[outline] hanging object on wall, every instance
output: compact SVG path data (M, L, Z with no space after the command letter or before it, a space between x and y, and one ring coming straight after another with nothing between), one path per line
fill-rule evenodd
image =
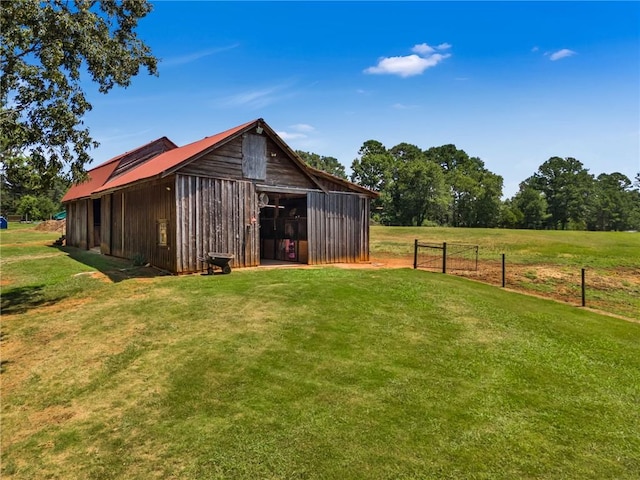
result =
M263 192L262 194L261 192L258 198L258 204L259 208L262 208L268 205L269 201L269 198L267 194Z

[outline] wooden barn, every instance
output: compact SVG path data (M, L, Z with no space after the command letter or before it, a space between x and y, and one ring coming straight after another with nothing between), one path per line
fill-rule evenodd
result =
M369 260L369 230L370 202L377 194L357 185L308 166L261 118L178 148L166 136L118 156L89 171L87 181L71 187L63 199L67 212L66 245L85 249L100 248L101 253L131 259L142 259L157 267L177 274L204 271L208 266L201 260L209 251L233 254L232 267L248 267L278 261L317 264L365 262Z

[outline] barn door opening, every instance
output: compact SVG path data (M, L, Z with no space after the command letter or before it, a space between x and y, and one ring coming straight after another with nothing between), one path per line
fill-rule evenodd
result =
M90 243L89 248L100 246L101 242L101 199L99 198L97 199L93 199L92 205L93 211L93 225L90 226Z
M260 252L261 264L269 264L283 262L288 262L308 264L307 210L307 202L306 195L302 194L268 193L264 192L259 194L260 216Z

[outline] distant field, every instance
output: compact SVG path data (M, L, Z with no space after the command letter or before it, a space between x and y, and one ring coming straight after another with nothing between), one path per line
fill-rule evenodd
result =
M640 320L640 233L618 232L547 231L489 229L386 227L374 226L371 230L371 254L374 261L404 262L408 265L412 264L414 239L418 239L422 242L475 244L479 246L479 272L455 272L461 275L496 285L501 285L501 254L505 254L507 269L507 287L518 290L558 299L573 304L581 304L581 269L586 268L587 306Z
M1 359L1 479L68 478L98 479L113 478L247 479L266 478L355 479L636 479L640 468L640 324L601 315L580 308L519 294L462 278L406 268L373 268L237 269L230 275L158 276L154 270L90 252L49 246L58 235L11 227L0 233L0 264L2 276Z

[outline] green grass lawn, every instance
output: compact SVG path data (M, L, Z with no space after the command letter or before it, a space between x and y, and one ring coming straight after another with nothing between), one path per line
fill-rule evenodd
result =
M179 479L240 478L395 479L403 478L500 479L637 479L640 466L640 325L455 277L408 269L236 269L231 275L135 278L141 271L124 262L93 254L45 246L59 235L44 234L24 247L28 253L11 250L21 233L1 233L2 251L2 478Z
M372 226L371 231L371 253L382 253L400 255L413 255L413 243L415 239L426 242L442 243L443 242L479 245L481 259L498 260L503 253L508 256L509 262L528 264L552 264L599 268L640 267L640 233L543 230L521 230L474 228L418 227L394 227Z
M462 274L497 285L501 285L500 266L502 254L506 256L507 286L521 291L553 297L572 304L581 304L581 268L586 270L587 306L606 312L640 320L640 233L622 232L549 231L424 227L391 227L373 226L371 230L371 253L373 257L393 257L406 259L408 265L412 262L414 239L430 243L465 243L479 246L478 261L478 272Z

